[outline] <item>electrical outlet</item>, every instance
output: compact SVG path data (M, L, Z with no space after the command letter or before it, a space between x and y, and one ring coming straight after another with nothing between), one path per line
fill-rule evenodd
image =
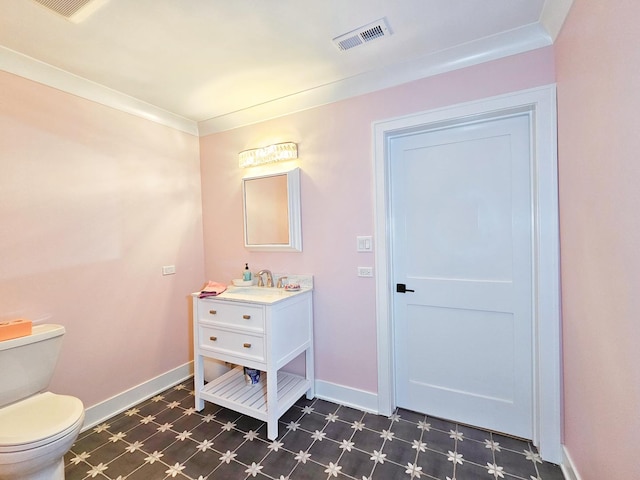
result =
M358 267L358 276L361 277L372 277L373 275L373 268L371 267Z

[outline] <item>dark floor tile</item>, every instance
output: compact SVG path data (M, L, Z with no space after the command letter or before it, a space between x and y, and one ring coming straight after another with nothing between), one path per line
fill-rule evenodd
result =
M384 461L386 462L376 464L373 472L370 477L370 480L407 480L411 477L406 473L407 465L401 466L394 463ZM424 476L415 478L425 478Z
M401 420L392 424L390 431L394 433L394 437L410 442L417 439L420 439L422 431L417 426L415 423L404 421Z
M101 432L94 432L92 435L86 436L80 440L77 440L73 445L71 450L76 453L88 452L89 453L103 445L108 442L112 434L107 431L103 431Z
M102 463L106 464L115 458L123 454L128 444L122 441L115 442L109 442L92 451L90 459L88 462L93 465L98 465L96 464Z
M423 432L422 441L427 444L427 448L437 451L444 454L455 450L455 439L450 437L450 433L432 429L432 430Z
M303 415L301 409L295 406L293 406L279 418L279 424L288 424L293 421L293 422L297 422L301 417Z
M467 462L463 462L463 464L455 464L455 480L470 480L487 479L496 478L488 474L486 463L484 466L476 465L475 463Z
M157 433L158 425L152 422L146 423L142 423L138 422L138 425L132 429L127 431L127 436L126 438L129 443L133 443L137 441L144 442L148 438Z
M495 433L493 433L492 437L494 441L499 443L501 449L508 449L516 451L521 453L522 452L529 449L529 445L528 441Z
M220 465L219 454L216 452L211 450L201 451L199 450L184 463L185 467L183 473L195 479L199 478L200 476L205 477Z
M537 469L540 477L544 480L564 480L561 468L557 465L545 462L541 464L539 463L535 465Z
M304 415L299 419L297 423L299 423L301 428L310 432L323 429L327 422L324 415L314 413L310 413Z
M495 463L503 467L505 472L527 478L531 476L535 478L537 474L534 463L531 459L527 459L524 453L518 453L508 450L495 451Z
M412 447L412 444L400 440L396 440L392 442L386 441L382 449L382 453L386 455L385 461L390 461L401 465L405 465L408 463L415 463L418 451L418 449Z
M162 460L166 463L171 465L175 463L184 463L189 458L196 453L198 444L192 440L186 439L184 440L177 440L162 451L163 455Z
M324 441L315 441L311 446L308 451L314 461L326 465L331 462L335 464L342 453L342 449L340 449L338 443L327 439L322 440Z
M307 396L301 396L295 403L295 405L301 408L303 408L307 406L310 406L315 400L316 399L312 399L310 400L305 397Z
M159 412L154 415L155 417L154 422L161 424L168 423L172 424L176 421L185 414L183 409L179 407L174 408L166 408Z
M286 477L297 464L298 462L294 459L295 455L283 449L278 449L280 450L270 452L261 463L263 467L262 473L270 476L274 478L278 478L282 475Z
M203 417L209 415L213 415L215 419L219 411L224 410L224 408L209 402L204 402L204 406L202 410L195 412ZM189 406L195 408L195 398L194 403Z
M143 463L147 455L138 449L132 452L126 452L116 458L108 464L109 469L107 474L112 478L116 478L119 476L125 477L138 468Z
M149 400L137 407L139 410L138 415L144 417L150 415L155 415L167 408L167 404L162 401L155 401Z
M153 463L144 463L141 467L130 474L127 478L127 480L141 480L162 479L166 477L166 472L168 468L164 463L157 461Z
M290 475L289 480L322 480L327 479L328 475L325 471L327 467L323 465L307 460L306 464L300 463L298 464Z
M368 477L373 469L375 461L371 460L371 455L367 453L353 449L350 452L345 450L341 457L337 463L342 467L341 473L359 479L363 477Z
M234 451L245 441L243 432L238 431L234 430L228 431L223 430L214 440L213 447L215 450L223 453L227 451Z
M400 417L401 419L409 422L416 423L416 424L421 421L424 421L426 416L423 414L400 408L398 408L396 412Z
M463 460L472 462L481 465L486 465L486 463L494 463L493 451L483 442L482 443L469 439L456 444L456 452L463 455Z
M416 464L422 468L422 473L432 476L439 479L445 479L447 476L453 478L454 476L453 472L454 466L453 462L448 459L448 455L440 454L428 451L426 452L420 452L418 455Z
M313 439L309 433L298 429L289 431L284 435L280 441L284 443L284 448L292 452L297 453L300 451L305 451L312 445Z
M187 409L193 409L195 412L195 398L193 394L187 394L183 399L179 401L180 407L186 410Z
M315 413L322 414L327 415L325 414L333 413L335 414L339 407L339 405L331 402L320 399L317 399L312 405Z
M380 451L382 448L383 440L379 432L365 429L361 431L356 431L354 435L351 440L354 444L356 448L372 454L374 451Z
M328 438L341 442L343 440L349 440L355 431L351 428L351 424L347 423L338 420L334 422L328 422L324 430Z
M198 426L202 422L202 418L198 415L194 414L188 414L183 411L183 415L179 418L172 422L173 424L172 429L180 432L185 430L189 431L193 429Z
M164 397L164 401L168 403L175 402L180 402L185 398L190 396L189 390L185 388L181 389L172 388L162 393Z
M235 461L231 461L230 463L223 462L208 476L207 480L226 480L245 479L247 475L246 471L247 467Z
M158 432L144 441L144 451L151 453L156 451L161 452L170 445L175 442L175 432L169 431L164 432Z
M236 421L236 428L244 432L254 431L256 432L266 425L263 421L245 415Z
M87 471L89 471L91 467L86 462L82 461L78 462L79 463L65 461L65 480L79 480L84 479L87 475Z
M364 412L353 408L344 406L340 406L336 413L339 419L343 421L348 423L352 423L355 421L361 421L364 416Z
M380 431L385 430L389 430L392 422L388 417L373 414L369 413L366 413L362 421L368 429Z
M456 424L447 420L434 417L427 416L425 421L431 425L431 428L436 429L447 432L450 430L455 430Z
M216 436L220 434L222 430L222 425L214 420L209 422L203 422L191 430L191 438L199 442L206 440L213 440Z
M109 421L109 431L114 433L122 431L122 432L126 432L136 427L139 423L141 417L136 414L134 415L126 415L124 412Z
M223 424L229 422L235 423L241 416L241 414L231 410L225 408L221 408L216 411L215 415L216 415L215 419L219 422Z
M466 425L462 425L458 424L457 428L459 433L460 431L463 435L463 439L470 439L478 441L484 443L485 440L491 440L491 436L490 432L485 431L472 427Z
M236 455L235 460L245 464L249 465L253 462L259 463L269 452L267 443L259 439L255 439L252 441L248 440L237 448L235 451Z

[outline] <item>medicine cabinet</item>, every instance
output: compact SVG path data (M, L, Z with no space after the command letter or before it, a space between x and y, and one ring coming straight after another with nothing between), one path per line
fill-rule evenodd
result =
M258 251L302 251L300 192L300 169L296 168L285 172L244 177L242 181L243 185L244 242L246 249Z

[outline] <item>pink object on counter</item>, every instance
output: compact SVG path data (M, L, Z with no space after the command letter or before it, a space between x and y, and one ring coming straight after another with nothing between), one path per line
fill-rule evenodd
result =
M198 298L202 298L210 296L216 296L223 292L227 289L227 286L223 284L217 282L209 281L201 291Z

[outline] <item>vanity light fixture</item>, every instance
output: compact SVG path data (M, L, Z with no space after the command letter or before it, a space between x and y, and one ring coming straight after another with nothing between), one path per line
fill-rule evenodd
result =
M297 144L292 142L283 143L275 144L260 148L243 151L239 153L239 164L240 168L251 167L274 162L298 159Z

